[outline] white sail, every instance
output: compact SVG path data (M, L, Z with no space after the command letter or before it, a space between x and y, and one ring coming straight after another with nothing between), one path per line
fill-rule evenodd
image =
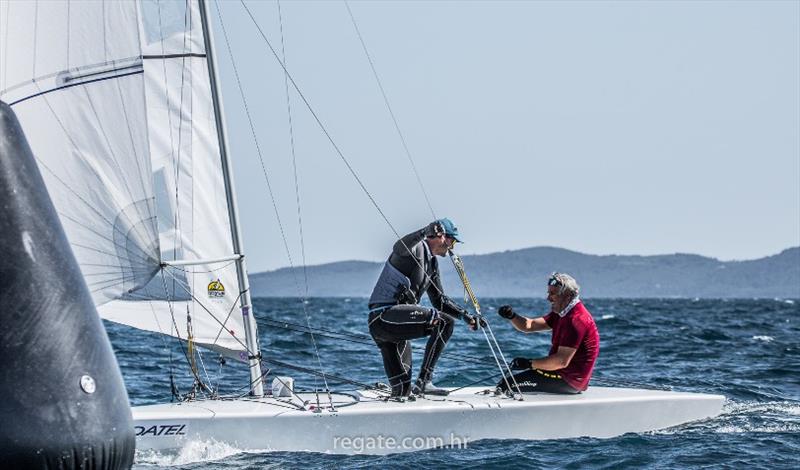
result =
M189 314L195 342L229 355L245 358L245 329L237 305L239 291L230 222L199 10L196 2L132 1L109 2L85 1L56 2L0 1L0 99L10 104L20 120L98 310L105 319L186 339Z

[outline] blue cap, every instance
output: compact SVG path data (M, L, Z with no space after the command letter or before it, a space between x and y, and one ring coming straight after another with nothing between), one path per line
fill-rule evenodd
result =
M446 236L451 238L457 241L463 243L459 236L458 229L450 219L446 218L443 218L438 220L444 230Z

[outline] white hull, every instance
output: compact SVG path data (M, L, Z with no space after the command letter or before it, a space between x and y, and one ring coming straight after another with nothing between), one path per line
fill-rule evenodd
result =
M191 442L224 443L243 450L276 451L307 451L350 454L360 453L385 454L445 446L464 446L482 439L517 439L534 440L581 437L608 438L626 433L650 431L717 416L721 411L725 397L718 395L620 388L593 387L579 395L529 394L521 401L477 393L486 389L476 387L464 389L447 397L430 397L404 402L382 401L369 391L334 395L337 411L329 411L323 402L324 411L300 410L289 404L293 400L272 398L201 401L134 407L132 411L137 431L137 449L168 450L178 449ZM317 401L313 394L303 394L303 399Z

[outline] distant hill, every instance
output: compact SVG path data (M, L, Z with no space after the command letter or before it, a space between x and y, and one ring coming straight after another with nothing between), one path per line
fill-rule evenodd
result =
M800 298L800 247L789 248L776 255L754 260L725 262L697 255L683 254L648 256L589 255L555 247L536 247L482 255L462 256L474 290L479 297L538 297L544 294L546 277L553 271L565 272L574 276L581 285L583 297L598 297L775 298ZM383 263L359 261L345 261L307 267L310 297L369 297ZM251 289L255 297L298 296L298 285L304 285L302 268L276 270L250 275ZM440 258L446 292L455 297L461 296L463 290L449 259Z

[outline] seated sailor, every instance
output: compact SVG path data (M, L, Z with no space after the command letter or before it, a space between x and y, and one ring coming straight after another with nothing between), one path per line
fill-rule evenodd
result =
M449 219L444 218L433 222L425 228L413 232L403 237L394 244L392 252L385 264L369 300L369 330L381 353L392 396L408 396L412 391L411 383L412 353L409 340L429 336L414 392L421 394L446 394L446 390L435 387L431 382L434 368L454 328L454 317L463 320L474 330L478 327L477 319L444 295L436 256L445 256L455 243L460 241L457 229ZM427 293L433 308L418 306L422 293Z
M515 393L517 384L522 392L541 392L571 394L579 393L587 389L594 365L599 352L599 334L593 318L581 301L579 295L580 288L575 279L567 274L555 273L548 279L547 290L547 300L552 306L550 313L542 317L530 318L517 314L509 304L499 308L498 313L501 317L508 319L517 330L527 333L539 331L552 330L551 348L547 357L532 359L516 357L510 365L511 369L524 371L514 375L514 382L510 378L501 380L497 386L500 392L506 392L510 386Z

